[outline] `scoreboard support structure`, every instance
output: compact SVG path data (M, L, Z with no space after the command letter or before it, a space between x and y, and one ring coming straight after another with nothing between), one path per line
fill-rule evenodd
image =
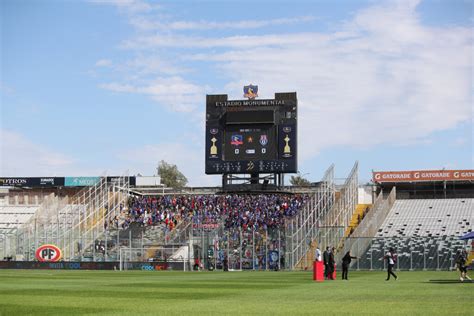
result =
M206 125L205 170L206 174L222 174L222 185L224 190L277 190L284 185L284 173L297 173L297 101L296 92L288 92L286 93L275 93L274 99L228 100L228 95L206 95Z
M240 174L222 174L222 186L224 191L277 191L284 186L284 174L279 173L269 174L263 174L255 173L250 175Z

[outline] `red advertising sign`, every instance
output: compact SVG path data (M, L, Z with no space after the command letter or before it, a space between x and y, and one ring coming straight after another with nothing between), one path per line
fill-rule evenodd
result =
M51 244L47 244L41 246L36 249L35 255L36 259L41 262L56 262L60 260L62 255L61 250L56 246Z
M474 181L474 170L419 170L417 171L389 171L373 172L373 181L377 183L388 182L408 182L431 181Z

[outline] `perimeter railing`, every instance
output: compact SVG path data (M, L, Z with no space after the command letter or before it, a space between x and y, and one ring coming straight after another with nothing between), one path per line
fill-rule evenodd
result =
M382 192L377 196L371 209L351 235L352 238L346 238L342 250L338 252L337 259L340 260L345 253L350 250L354 252L354 243L357 242L357 250L364 248L368 248L371 240L376 234L388 215L396 199L396 189L394 186L387 198L385 200Z
M314 193L310 195L310 199L299 213L295 217L286 220L285 224L286 246L285 260L291 269L295 269L297 265L306 255L310 248L313 241L318 238L320 221L328 216L333 208L335 203L334 165L331 165L325 173L321 181L320 185Z

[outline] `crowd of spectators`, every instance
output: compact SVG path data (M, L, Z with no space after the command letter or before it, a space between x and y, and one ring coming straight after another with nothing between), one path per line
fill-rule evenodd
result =
M293 216L301 209L308 198L307 195L262 194L246 195L228 194L230 195L192 195L140 197L135 195L129 198L128 205L123 208L124 217L120 225L114 218L115 225L127 228L133 221L144 226L161 226L172 231L180 221L184 219L192 220L194 225L211 225L224 221L226 228L240 227L245 231L280 227L284 222L284 218Z

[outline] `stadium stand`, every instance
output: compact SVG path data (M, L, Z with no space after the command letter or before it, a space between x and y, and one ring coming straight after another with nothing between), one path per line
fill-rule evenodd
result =
M396 200L391 210L378 232L377 237L429 237L452 236L460 236L470 231L474 220L474 199L415 199L413 200Z
M84 187L10 188L6 194L8 203L14 203L18 213L27 213L12 231L3 230L0 235L5 242L0 243L1 253L19 261L35 261L35 251L38 245L52 243L61 248L64 261L117 261L123 248L143 250L130 252L130 256L142 260L162 260L156 257L146 258L145 253L155 256L156 251L146 251L151 248L174 249L177 253L167 253L168 258L182 257L185 252L189 261L197 259L218 265L223 256L228 256L229 266L238 269L266 269L270 268L303 269L310 265L314 246L338 245L353 216L357 202L358 164L357 161L343 185L335 186L333 165L329 167L320 182L307 187L285 187L284 192L249 192L217 194L217 188L188 188L164 193L164 188L142 188L131 185L128 176L116 177L111 181L106 176L93 185ZM14 220L5 212L0 219ZM211 259L207 253L211 248L215 250ZM20 207L28 211L20 212Z
M339 255L349 250L361 258L352 264L359 269L383 269L385 265L383 258L385 252L392 246L398 252L397 269L450 269L454 267L454 259L456 251L467 246L459 237L473 230L474 224L474 198L472 197L473 187L469 180L418 180L411 176L415 174L419 177L424 175L439 174L445 175L468 173L461 171L443 171L437 172L426 171L382 172L378 174L390 176L404 174L409 180L388 180L376 183L378 194L372 207L350 236L344 240L344 246Z
M371 240L369 249L361 257L359 267L375 269L383 267L383 263L375 258L381 258L388 248L392 247L397 250L399 259L397 263L399 268L408 269L451 269L454 265L453 261L456 250L465 246L463 241L459 240L459 236L472 230L472 221L474 220L473 199L424 199L420 200L396 200L385 220L377 232L377 237Z
M39 206L8 205L0 205L0 230L5 234L13 233L16 229L29 220L35 213Z
M400 257L396 266L401 269L447 269L451 268L455 250L466 245L457 238L467 232L472 231L474 200L470 195L471 183L455 184L461 191L451 192L451 187L425 184L399 183L366 185L363 189L366 199L360 199L357 162L343 184L336 185L334 179L334 166L330 166L319 183L306 187L286 187L284 192L217 192L217 188L187 188L160 194L131 186L127 177L116 177L119 182L113 183L103 178L94 185L70 191L73 195L64 195L65 191L57 192L15 188L0 207L0 222L9 224L0 228L1 243L1 253L17 260L33 261L35 250L40 244L52 243L61 247L64 261L116 261L184 259L190 261L199 260L203 267L222 266L223 258L228 256L229 266L235 269L310 269L313 260L315 247L335 246L338 252L336 259L340 264L340 257L349 249L360 258L353 263L358 269L380 269L384 267L383 255L389 246L396 248ZM129 249L129 258L121 258L122 249ZM41 198L41 205L30 205ZM416 194L409 189L416 186Z
M230 195L191 195L130 197L128 203L128 209L127 220L123 223L124 227L134 221L145 226L161 225L171 231L183 218L190 218L195 224L212 224L224 219L226 227L239 227L245 230L274 227L278 227L284 224L284 218L294 216L308 199L308 195L298 195L291 196L280 194L259 194L255 195L234 194Z

